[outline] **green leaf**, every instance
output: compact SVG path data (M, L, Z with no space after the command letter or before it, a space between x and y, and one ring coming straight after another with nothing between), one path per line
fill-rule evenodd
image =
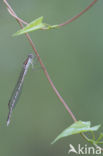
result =
M12 35L15 36L22 35L22 34L34 31L40 29L46 30L51 29L57 28L59 26L57 25L51 25L44 23L43 22L43 17L44 16L40 17L30 23L22 29L18 31L14 34Z
M100 125L95 126L93 127L89 127L91 126L91 122L89 121L86 122L82 121L78 121L76 122L67 128L61 133L56 137L56 138L51 144L55 143L56 141L64 137L65 137L76 134L90 131L97 131L99 129Z
M45 27L45 24L41 22L43 21L43 17L44 16L40 17L30 23L22 29L18 31L14 34L12 35L15 36L20 35L25 33L37 30L42 28Z
M97 140L95 141L99 142L103 137L103 133L100 133L100 134Z

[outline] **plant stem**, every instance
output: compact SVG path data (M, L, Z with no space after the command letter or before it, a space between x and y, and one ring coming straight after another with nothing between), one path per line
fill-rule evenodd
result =
M75 116L72 112L71 110L62 97L56 88L51 79L41 59L37 51L33 42L28 33L25 34L27 38L35 53L42 68L44 72L44 73L48 80L50 84L57 96L64 106L72 118L75 123L77 120ZM19 24L21 28L23 28L23 24L27 24L28 23L22 20L22 19L18 17L12 8L7 1L8 0L3 0L7 7L10 14L16 19ZM97 1L98 0L94 0L91 4L77 15L73 17L73 18L61 24L59 24L59 27L63 26L70 23L75 20L83 14L94 5Z
M44 73L50 84L57 96L64 106L72 118L75 123L77 121L75 116L72 112L71 110L62 97L56 88L51 79L42 61L37 51L33 42L28 33L25 34L28 40L34 51L41 66L44 72ZM4 2L9 10L9 11L11 14L12 16L13 14L14 19L16 16L16 19L22 29L23 27L23 23L22 25L21 19L20 21L16 14L6 0L4 0Z
M65 22L57 25L59 26L57 27L61 27L66 25L74 21L79 18L79 17L85 13L93 6L94 6L94 4L99 0L95 0L91 3L90 4L90 5L83 10L78 14ZM7 7L9 12L14 18L18 20L22 23L26 25L28 24L28 23L17 16L11 7L8 3L7 0L3 0ZM40 29L43 30L47 30L45 29Z
M77 19L91 8L98 0L94 0L90 5L83 10L78 14L70 19L63 23L59 24L59 28L60 27L64 26L72 22Z
M72 112L71 110L62 97L56 88L51 79L41 59L38 53L32 40L28 33L25 34L28 40L34 51L41 66L44 72L44 73L50 84L55 93L66 109L73 120L75 123L77 120L75 116ZM28 23L24 21L16 15L16 14L7 1L8 0L3 0L6 5L9 12L17 21L19 24L21 28L23 28L23 24L28 24ZM70 23L77 19L78 18L94 5L97 1L98 0L94 0L89 6L77 15L71 19L65 22L66 23L59 24L60 27ZM89 142L89 138L83 133L81 133L81 136L86 140ZM101 150L103 151L102 147ZM96 144L95 146L97 146Z

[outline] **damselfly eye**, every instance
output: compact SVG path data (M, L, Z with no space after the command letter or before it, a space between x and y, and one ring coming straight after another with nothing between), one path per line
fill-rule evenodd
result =
M33 58L34 58L34 55L33 54L29 54L28 57Z

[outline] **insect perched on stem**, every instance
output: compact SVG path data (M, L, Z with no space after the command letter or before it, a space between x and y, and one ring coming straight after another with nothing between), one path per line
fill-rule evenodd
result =
M27 73L28 69L31 63L32 67L33 65L33 61L34 55L33 54L29 54L27 58L23 64L22 71L20 72L20 76L19 77L16 85L14 89L11 97L8 104L9 111L7 121L7 127L9 125L12 112L19 97L21 92L24 80L25 76Z

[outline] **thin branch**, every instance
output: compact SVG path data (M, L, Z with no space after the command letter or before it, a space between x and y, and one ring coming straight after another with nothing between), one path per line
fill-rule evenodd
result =
M59 93L52 81L43 63L37 51L33 42L28 33L25 34L27 38L35 53L42 68L44 72L44 73L48 80L50 84L57 96L64 106L72 118L75 123L77 121L76 118L69 107L66 103L62 97ZM4 0L4 2L9 10L10 10L11 14L11 16L12 14L14 18L16 15L16 19L22 29L23 27L23 23L22 25L21 19L20 21L16 14L6 0Z
M54 91L59 99L62 103L72 118L75 123L77 120L75 116L72 112L71 110L64 100L59 93L52 81L42 61L37 51L33 42L28 33L25 34L27 38L35 53L41 66L43 70L45 75ZM19 24L21 28L23 28L23 24L27 24L28 23L19 18L11 7L8 3L7 0L3 0L6 5L9 12L17 21ZM86 10L81 12L83 13L79 13L81 14L74 17L74 18L69 21L65 22L64 24L60 24L60 26L64 26L64 25L68 24L76 19L90 8L97 0L94 0L88 8L88 9L84 9ZM86 140L89 142L89 139L85 134L81 133L81 136ZM102 147L101 150L103 151Z
M9 4L6 0L3 0L7 8L9 13L17 20L22 23L27 25L28 23L23 20L16 15L16 14Z
M26 25L29 24L20 18L15 14L13 14L13 13L9 8L8 11L14 18L18 20L22 23Z
M85 13L93 6L94 6L94 4L99 0L95 0L91 3L90 4L90 5L83 10L78 14L65 22L57 25L59 26L57 27L61 27L66 25L74 21L79 18L79 17ZM6 0L4 0L4 2L6 5L10 14L16 19L20 21L22 23L26 25L28 24L30 23L28 23L17 16L16 14ZM40 29L43 30L47 30L44 28Z
M63 23L59 24L59 28L60 27L64 26L72 22L78 18L90 9L98 0L94 0L88 7L83 10L78 14L67 21Z

